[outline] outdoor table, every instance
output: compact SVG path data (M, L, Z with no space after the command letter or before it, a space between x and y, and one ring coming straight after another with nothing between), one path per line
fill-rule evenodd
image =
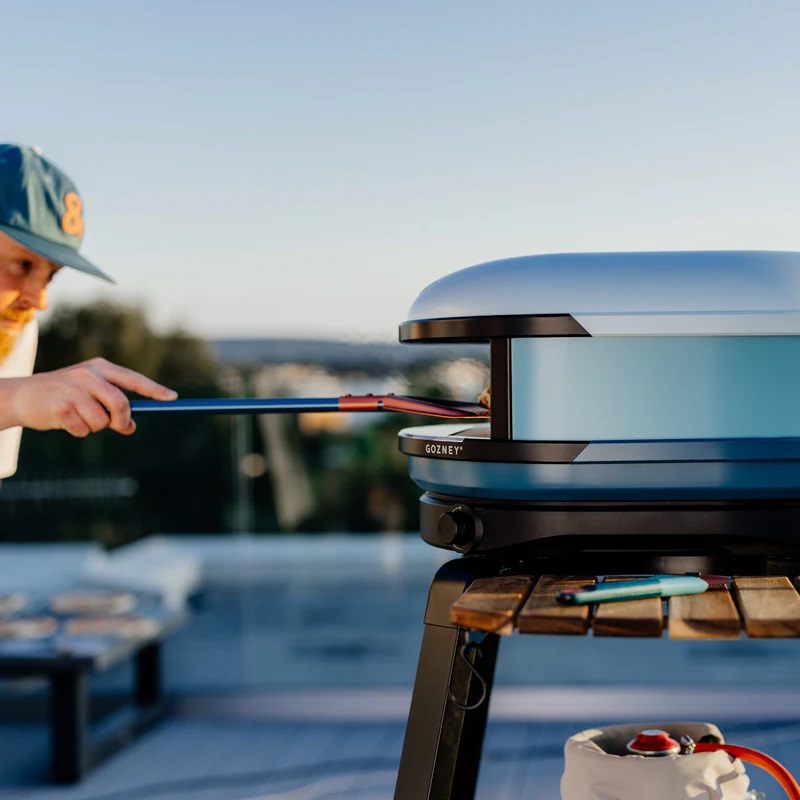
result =
M793 561L770 558L718 558L719 573L734 576L730 584L715 584L702 594L587 605L561 605L555 601L555 591L604 580L647 576L664 572L650 553L623 557L574 556L503 561L480 556L459 558L442 566L432 582L424 622L424 632L394 798L398 800L470 800L474 797L500 636L523 634L623 637L661 637L665 631L670 639L800 638L800 565ZM617 577L608 568L613 562L621 566ZM748 565L756 575L740 570Z
M57 783L73 783L78 781L97 763L116 752L165 716L170 707L163 691L161 647L164 640L185 622L186 611L163 611L153 615L158 623L157 631L151 635L133 638L121 638L106 636L56 636L37 641L6 640L0 644L0 676L13 677L44 676L50 681L49 720L51 736L51 777ZM134 682L131 702L91 726L89 679L92 674L101 673L130 659L134 662Z

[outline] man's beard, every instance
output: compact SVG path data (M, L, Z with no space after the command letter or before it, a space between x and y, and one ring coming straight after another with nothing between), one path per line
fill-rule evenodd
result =
M35 309L31 308L27 309L16 309L10 308L0 313L0 365L4 362L13 348L22 330L35 316ZM6 324L6 322L15 323L11 325Z

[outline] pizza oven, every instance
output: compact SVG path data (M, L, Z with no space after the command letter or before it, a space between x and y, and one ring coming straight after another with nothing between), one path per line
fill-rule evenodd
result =
M800 508L800 253L757 251L704 251L536 255L480 264L445 276L422 291L399 330L402 343L488 343L490 347L491 419L411 427L400 432L400 449L408 455L410 476L425 492L421 500L421 534L428 543L462 552L515 548L542 552L567 548L623 547L635 535L638 547L698 546L774 552L795 547Z

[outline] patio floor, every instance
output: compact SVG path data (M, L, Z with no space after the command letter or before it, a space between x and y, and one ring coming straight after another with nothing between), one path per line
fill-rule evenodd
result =
M294 720L287 707L304 705L290 697L285 708L275 704L273 714L263 711L260 703L227 702L222 698L181 702L170 720L94 770L79 786L59 787L47 784L48 738L44 724L0 725L0 799L19 800L158 800L163 797L209 800L391 800L404 732L404 721L395 718L399 697L389 692L383 714L379 694L369 695L369 706L337 722L336 705L323 700L317 721L302 707ZM512 720L501 709L515 700L499 693L500 719L490 718L477 797L481 800L558 800L563 742L574 732L598 724L598 719ZM800 711L795 720L786 715L769 722L740 716L726 721L713 718L732 742L765 750L795 772L800 764ZM748 769L753 787L766 791L770 800L784 796L781 789L756 767ZM623 703L637 700L634 694Z
M17 722L35 709L43 718L42 686L24 682L1 686L0 698L24 705L25 716L0 713L0 800L355 800L392 800L419 646L427 586L442 555L411 537L325 537L310 541L183 537L169 544L202 558L206 580L190 624L166 644L165 685L178 699L176 711L165 723L95 769L78 786L60 787L48 784L49 740L45 723ZM697 720L717 723L729 741L766 751L800 775L800 691L797 687L797 641L760 640L708 643L568 637L516 637L503 642L477 796L478 800L558 800L564 740L581 729L622 721ZM6 547L0 560L0 584L5 589L49 593L81 576L86 554L80 547ZM95 688L110 695L129 686L129 668L99 676ZM749 769L753 787L778 800L785 794L755 767Z

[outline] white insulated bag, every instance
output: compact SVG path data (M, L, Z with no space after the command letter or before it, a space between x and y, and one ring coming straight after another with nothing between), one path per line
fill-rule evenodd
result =
M709 734L722 738L719 729L709 723L635 723L585 730L570 737L565 746L565 769L561 782L561 800L703 800L743 800L750 784L742 762L721 751L678 755L646 756L629 754L626 746L644 729L658 729L668 732L675 741L686 734L696 741Z

